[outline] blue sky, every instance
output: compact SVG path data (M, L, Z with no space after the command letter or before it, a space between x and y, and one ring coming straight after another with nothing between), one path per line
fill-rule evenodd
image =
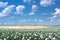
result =
M60 22L59 24L60 20L60 0L0 0L0 25L60 25Z

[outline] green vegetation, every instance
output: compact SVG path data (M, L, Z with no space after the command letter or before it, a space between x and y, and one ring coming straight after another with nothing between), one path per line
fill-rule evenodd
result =
M0 40L60 40L60 29L58 25L58 27L56 26L57 27L51 26L51 28L46 29L48 28L42 29L0 29Z

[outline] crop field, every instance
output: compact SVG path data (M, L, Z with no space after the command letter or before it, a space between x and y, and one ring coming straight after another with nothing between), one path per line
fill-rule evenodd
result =
M49 28L51 27L43 26L0 26L0 28L5 29L36 29L45 28Z
M48 27L44 26L46 27L42 26L32 26L34 27L30 26L28 26L30 27L26 26L22 27L24 26L20 27L16 27L10 26L12 27L8 26L10 27L4 26L5 27L1 26L0 29L0 40L60 40L60 26L46 26Z

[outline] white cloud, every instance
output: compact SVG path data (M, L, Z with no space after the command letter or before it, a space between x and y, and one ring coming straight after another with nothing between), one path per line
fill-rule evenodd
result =
M43 22L43 20L39 19L35 19L32 21L39 22Z
M39 21L37 20L39 19L34 19L35 22Z
M55 8L55 12L54 12L53 16L52 16L50 21L54 21L54 19L58 17L59 14L60 16L60 9L59 8Z
M25 10L25 6L23 5L18 5L16 8L16 13L14 14L18 14L22 15L23 13L24 8Z
M23 20L18 21L22 23L30 22L32 20L28 19L29 20L25 19L21 19Z
M40 5L46 7L46 6L50 6L55 4L55 1L53 0L41 0Z
M55 19L51 19L50 22L53 22L54 20Z
M58 8L55 9L56 12L53 14L56 15L60 14L60 9Z
M0 2L0 7L3 8L7 6L8 6L8 2Z
M0 12L0 17L4 17L8 14L1 13Z
M16 5L11 5L7 7L1 12L0 13L0 17L2 17L6 16L10 13L11 13L13 9L15 6Z
M54 16L51 18L56 18L59 14L60 16L60 9L59 8L55 8Z
M55 14L52 18L53 19L57 17Z
M37 5L32 5L32 11L35 12L37 11Z
M33 0L23 0L24 3L28 3L27 2L29 3Z
M38 8L37 5L32 5L32 11L28 14L30 15L34 15L36 12Z
M30 12L29 15L34 15L35 13L34 12Z
M26 19L23 19L18 22L26 22Z
M4 25L8 25L7 21L6 23L5 21Z
M8 19L12 18L11 19L16 18L13 16Z
M23 0L23 2L29 4L29 5L33 3L33 4L36 3L36 0Z
M14 22L10 22L12 21L8 22L5 22L1 24L6 25L8 26L11 25L14 25Z
M33 25L41 25L43 22L43 20L39 19L34 19L33 21Z
M38 20L39 22L43 22L43 20Z
M16 5L11 5L7 7L2 11L2 13L7 14L7 13L11 13L13 9L15 6Z

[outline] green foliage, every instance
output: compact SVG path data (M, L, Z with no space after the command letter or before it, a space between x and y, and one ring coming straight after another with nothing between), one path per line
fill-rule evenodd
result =
M34 31L30 31L26 30L28 31L22 30L18 30L14 29L16 30L11 29L11 30L6 29L4 30L0 30L0 40L60 40L60 31L39 31L41 30L37 31L36 30Z

